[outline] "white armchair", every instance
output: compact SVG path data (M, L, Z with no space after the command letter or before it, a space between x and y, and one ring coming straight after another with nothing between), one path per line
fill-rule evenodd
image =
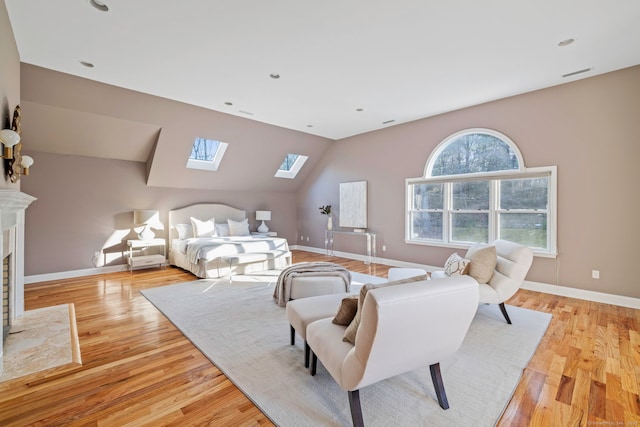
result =
M371 289L367 292L363 302L360 323L355 336L355 345L342 341L346 327L334 324L331 318L321 319L309 324L306 333L307 342L312 351L311 372L314 376L318 358L342 389L348 391L352 419L355 426L364 426L360 404L359 389L382 380L429 365L438 403L444 410L449 407L440 370L439 362L446 359L459 349L477 309L478 301L478 287L476 281L467 275L443 280L422 281Z
M488 282L479 284L479 303L499 304L500 309L508 324L512 323L508 315L504 302L513 296L521 286L531 266L533 259L533 254L530 248L524 245L504 240L497 240L492 244L496 247L497 261L495 270ZM448 277L444 271L433 271L432 278L441 278ZM473 246L466 254L473 252L474 248Z

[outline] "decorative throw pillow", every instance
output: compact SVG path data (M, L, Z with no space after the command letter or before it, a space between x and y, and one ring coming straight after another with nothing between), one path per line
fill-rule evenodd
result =
M352 295L342 299L342 301L337 313L334 318L332 322L339 325L348 326L352 321L356 314L358 305L358 295Z
M248 218L241 221L235 221L228 218L229 234L231 236L246 236L250 235L249 227L248 222Z
M215 222L214 217L206 221L202 221L190 216L191 223L193 228L194 237L211 237L216 235L215 226Z
M469 266L467 274L474 278L478 283L483 284L488 283L494 273L497 262L497 255L495 246L487 244L476 244L469 249L464 257L470 260Z
M355 340L358 328L361 320L362 308L368 290L383 287L421 281L427 280L428 276L427 274L424 275L416 276L409 278L393 281L377 284L364 284L361 289L359 294L356 314L355 316L344 332L343 341L355 345Z
M444 267L445 273L449 276L454 276L467 274L468 267L470 262L469 260L458 255L458 253L454 253L446 260Z
M229 228L228 224L217 224L215 225L216 231L216 235L219 237L227 237L231 234L229 232Z
M194 236L192 224L176 224L175 228L178 234L178 239L184 240L183 239L191 238Z

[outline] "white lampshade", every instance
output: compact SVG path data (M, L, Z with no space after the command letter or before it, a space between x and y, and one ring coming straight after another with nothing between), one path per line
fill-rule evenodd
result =
M138 236L141 240L148 241L153 239L155 235L151 228L160 229L164 228L159 218L159 211L155 210L135 210L134 213L134 220L133 218L134 225L144 225Z
M23 175L29 175L29 167L33 165L34 161L32 157L28 156L22 156L21 165L23 169L22 171Z
M16 132L10 129L4 129L0 131L0 140L4 145L4 152L3 157L10 159L13 159L13 147L20 142L20 135Z
M271 211L256 211L256 220L261 221L265 221L271 220Z
M262 221L261 225L258 228L258 232L263 233L267 233L269 230L264 221L268 221L271 220L271 211L256 211L256 220L261 221Z

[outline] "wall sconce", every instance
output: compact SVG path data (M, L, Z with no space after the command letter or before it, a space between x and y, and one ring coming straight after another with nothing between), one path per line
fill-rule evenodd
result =
M22 156L21 152L22 148L21 137L21 110L19 104L14 111L11 129L4 129L0 131L0 142L4 145L1 158L4 158L5 174L13 184L17 182L22 174L29 175L29 169L34 163L33 157L27 156Z
M262 221L262 223L258 228L258 232L263 233L267 233L269 230L264 221L268 221L271 220L271 211L256 211L256 220L261 221Z
M21 138L19 134L15 131L11 129L4 129L0 131L0 141L4 146L3 154L2 157L6 159L14 159L13 147L19 143Z

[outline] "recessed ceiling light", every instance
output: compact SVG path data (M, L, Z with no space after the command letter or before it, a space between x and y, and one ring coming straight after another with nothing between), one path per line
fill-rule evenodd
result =
M395 122L395 120L391 119L393 120L388 120L381 123L383 124L389 124Z
M109 9L109 7L105 4L98 0L89 0L89 3L95 8L103 12L107 12Z
M365 109L362 108L357 108L356 111L361 112Z
M239 110L240 113L247 115L253 115L254 113L242 110Z
M271 75L270 73L270 77L273 79L279 79L280 77L280 75L276 73L272 73Z
M558 43L558 46L561 47L567 46L571 44L576 40L572 38L570 38L568 39L563 40Z
M305 125L309 128L313 127L313 125L311 124L307 124L309 125Z
M228 102L223 103L228 106L232 106L233 104L232 102L226 101Z
M84 66L89 68L93 68L94 66L95 65L91 63L86 61L80 61L80 64Z

